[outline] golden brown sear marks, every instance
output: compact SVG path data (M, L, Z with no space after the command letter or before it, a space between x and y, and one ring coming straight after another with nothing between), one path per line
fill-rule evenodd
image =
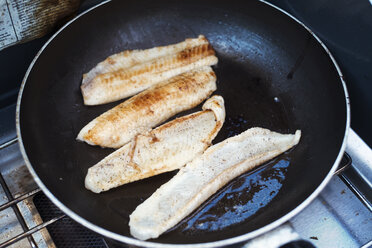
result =
M150 63L145 64L145 66L139 66L132 69L122 69L112 72L105 73L100 75L95 78L95 80L102 80L102 83L109 84L116 80L127 80L134 77L147 73L158 73L166 71L174 68L192 63L204 57L216 54L210 44L205 44L200 46L189 49L184 50L180 52L175 55L170 56L164 59L155 60Z
M180 43L163 47L157 47L145 50L137 50L124 52L111 56L99 64L88 73L83 76L83 81L81 87L85 105L94 105L106 103L118 100L138 93L158 83L185 72L191 70L204 66L208 66L216 64L218 60L212 47L204 36L200 36L195 39L188 39Z
M118 148L131 140L135 135L145 132L174 115L182 111L195 107L216 90L216 77L213 71L210 67L202 67L202 68L184 73L177 76L173 77L166 81L156 85L136 95L101 115L86 125L79 133L78 139L93 145L98 145L104 147L109 147Z

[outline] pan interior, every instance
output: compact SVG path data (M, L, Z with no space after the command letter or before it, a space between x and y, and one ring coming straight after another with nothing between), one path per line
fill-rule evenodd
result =
M318 187L330 170L339 152L345 132L346 112L344 92L336 70L327 54L314 38L300 25L283 14L261 2L247 1L148 1L136 1L116 1L110 2L84 15L67 27L50 42L33 66L24 88L20 109L20 126L23 144L30 162L37 175L54 196L76 214L96 225L113 232L130 237L128 225L129 214L161 185L170 179L176 172L168 173L120 187L101 194L94 194L84 188L84 178L88 168L113 151L79 143L75 139L80 129L91 120L120 102L91 107L84 106L80 90L82 75L108 56L126 49L141 49L170 44L204 33L218 54L219 62L214 68L218 78L216 94L222 95L225 100L227 115L225 124L214 143L253 127L258 126L285 133L291 133L300 128L304 134L297 147L254 171L243 175L230 183L174 228L154 241L165 243L195 243L216 241L244 234L267 225L288 213L301 203ZM178 116L200 110L200 106L180 114Z

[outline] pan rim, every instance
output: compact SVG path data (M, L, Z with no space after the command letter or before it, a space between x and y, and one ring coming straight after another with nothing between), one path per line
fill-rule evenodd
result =
M214 247L225 246L243 242L263 234L285 223L300 212L313 201L326 186L333 176L341 160L346 148L346 143L350 127L350 102L345 80L340 68L335 59L327 47L314 32L303 23L286 11L264 0L258 0L263 3L279 11L288 16L307 30L319 43L327 53L336 69L344 89L346 108L346 123L344 136L341 147L332 167L330 171L319 185L303 202L280 218L269 224L253 231L242 235L222 240L204 243L186 244L172 244L144 241L112 232L90 222L80 216L71 210L55 197L44 184L38 176L36 172L33 168L29 160L23 144L20 125L20 107L22 99L23 91L30 73L34 65L43 51L53 40L56 36L77 19L91 11L111 1L107 0L81 13L68 22L57 31L43 46L38 52L27 70L22 82L18 96L16 108L16 128L19 147L22 155L27 167L37 184L52 202L65 213L74 220L97 233L114 240L136 246L155 247L190 247L194 246L201 247Z

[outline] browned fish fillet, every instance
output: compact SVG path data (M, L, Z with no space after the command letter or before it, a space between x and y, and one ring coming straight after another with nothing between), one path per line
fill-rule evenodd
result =
M138 93L160 82L187 71L195 69L202 66L208 66L216 64L218 60L213 49L206 38L201 35L196 39L188 39L178 44L161 47L157 47L145 50L141 50L125 51L121 53L110 56L104 61L100 63L88 73L84 75L81 87L85 105L96 105L115 101Z
M138 134L148 131L152 128L178 113L187 109L193 108L199 104L216 90L216 77L211 67L204 67L181 74L154 86L147 90L136 95L96 118L86 125L79 133L77 139L92 145L98 145L104 147L118 148L125 144Z
M124 184L170 171L178 169L194 158L202 153L210 144L221 128L225 118L224 102L222 96L213 96L206 101L203 106L203 111L198 112L175 119L160 126L148 133L138 135L128 143L105 158L89 169L85 179L85 187L95 193L99 193Z

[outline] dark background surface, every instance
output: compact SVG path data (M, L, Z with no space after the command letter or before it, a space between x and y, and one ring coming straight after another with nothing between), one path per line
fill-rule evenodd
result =
M372 133L370 129L372 122L371 114L372 110L372 82L372 4L367 0L320 0L308 1L286 0L268 0L272 3L287 11L296 17L313 30L328 47L338 62L345 77L350 97L352 118L351 119L351 126L366 142L370 146L372 146ZM1 68L0 79L0 111L10 105L15 103L19 88L25 73L29 65L37 52L50 36L45 37L29 42L11 47L0 51L0 64ZM82 2L79 12L102 1L99 0L87 0Z

